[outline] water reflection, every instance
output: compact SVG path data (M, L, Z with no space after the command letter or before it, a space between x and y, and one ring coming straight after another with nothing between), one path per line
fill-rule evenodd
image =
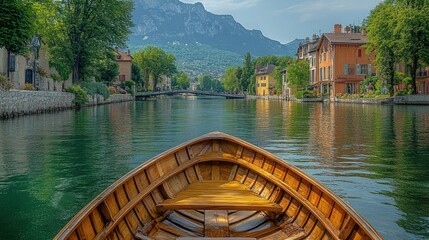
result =
M0 232L0 239L31 239L38 235L40 239L52 238L61 227L84 205L106 187L128 171L151 157L180 143L211 131L222 131L244 139L260 146L291 162L327 185L347 201L373 225L387 239L423 239L429 237L429 107L331 104L305 104L280 101L228 100L216 98L187 98L183 97L132 103L116 104L59 113L25 117L0 122Z

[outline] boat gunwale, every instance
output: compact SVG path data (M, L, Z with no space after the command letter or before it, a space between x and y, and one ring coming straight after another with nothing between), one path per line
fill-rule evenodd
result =
M180 150L185 149L189 146L197 144L201 142L212 140L225 140L239 145L252 150L269 158L277 164L283 165L303 179L304 179L321 190L320 191L326 194L346 212L355 222L358 225L369 235L374 239L382 239L378 232L358 213L352 208L350 204L336 194L330 189L320 182L297 167L291 164L285 160L262 148L245 141L239 138L220 132L212 132L202 136L192 139L165 151L155 156L131 170L113 183L94 198L77 213L67 223L53 239L64 239L81 224L83 220L111 194L128 180L134 177L151 166L157 163L161 159L174 154ZM196 159L198 164L198 156L189 160ZM178 173L174 172L173 176Z

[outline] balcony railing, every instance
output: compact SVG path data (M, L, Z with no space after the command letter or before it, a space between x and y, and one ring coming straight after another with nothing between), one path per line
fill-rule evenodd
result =
M426 70L422 70L424 71L417 71L416 76L417 77L427 77L428 75L428 71Z

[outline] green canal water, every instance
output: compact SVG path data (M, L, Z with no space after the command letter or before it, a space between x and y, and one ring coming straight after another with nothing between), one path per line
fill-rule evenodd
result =
M387 239L429 239L429 106L397 106L289 103L282 101L247 100L226 100L218 98L172 98L168 99L116 104L50 114L23 117L10 120L0 121L0 239L52 239L74 214L114 181L138 165L152 157L178 144L212 131L220 131L237 136L268 150L297 166L329 187L347 201Z

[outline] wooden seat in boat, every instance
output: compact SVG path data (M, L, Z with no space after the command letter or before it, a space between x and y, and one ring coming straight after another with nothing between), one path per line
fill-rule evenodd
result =
M160 210L184 210L188 209L209 210L238 210L261 211L280 212L283 208L279 205L264 198L253 192L247 187L235 181L203 181L190 184L186 189L180 192L170 199L168 199L157 205Z

